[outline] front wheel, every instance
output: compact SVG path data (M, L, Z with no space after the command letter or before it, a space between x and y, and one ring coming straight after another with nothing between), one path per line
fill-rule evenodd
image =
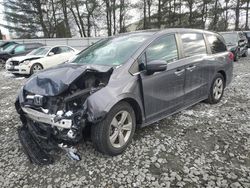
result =
M106 118L102 121L94 125L92 125L91 130L91 138L95 148L100 152L104 154L109 154L107 155L115 156L120 154L125 151L125 150L128 146L132 140L135 130L136 125L135 114L133 108L126 102L120 102L113 107L107 115Z
M218 73L217 73L214 79L213 79L211 87L209 91L209 96L207 100L205 102L212 104L214 104L218 103L221 99L224 93L225 84L225 80L222 74Z
M41 64L37 63L36 63L32 65L30 73L33 74L38 72L42 70L43 68Z

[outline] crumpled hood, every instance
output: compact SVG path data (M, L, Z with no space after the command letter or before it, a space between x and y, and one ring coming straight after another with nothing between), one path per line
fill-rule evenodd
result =
M41 95L46 96L55 96L60 94L67 90L71 83L72 83L85 72L89 70L92 70L100 72L107 72L109 71L113 68L109 66L95 65L84 65L64 64L54 68L48 69L32 76L26 83L24 87L24 91L25 90L32 93Z
M25 60L29 60L42 58L44 56L37 56L33 55L31 56L18 56L10 58L9 61L16 61L21 62Z

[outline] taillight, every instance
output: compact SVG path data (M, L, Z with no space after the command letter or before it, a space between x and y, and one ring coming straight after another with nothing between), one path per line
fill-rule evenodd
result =
M231 52L229 52L229 59L233 61L234 59L234 54Z

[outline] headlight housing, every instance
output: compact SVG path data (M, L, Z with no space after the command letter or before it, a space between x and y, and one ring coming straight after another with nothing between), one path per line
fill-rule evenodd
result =
M10 57L6 62L6 64L12 64L10 63L12 59Z
M22 64L28 65L31 61L29 60L25 60L25 62L24 60Z

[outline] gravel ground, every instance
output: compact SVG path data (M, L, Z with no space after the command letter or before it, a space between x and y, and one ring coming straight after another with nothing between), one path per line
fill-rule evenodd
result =
M78 146L82 158L80 162L72 161L63 153L57 155L56 162L52 165L41 167L30 164L23 152L17 136L17 128L21 125L13 105L19 87L25 83L26 78L13 76L2 71L0 73L0 148L0 187L84 187L201 187L250 187L250 58L242 58L239 62L235 62L234 79L229 88L227 88L223 99L219 104L211 105L200 103L184 111L145 128L138 130L131 145L124 154L116 157L108 157L96 152L90 142L83 143Z

